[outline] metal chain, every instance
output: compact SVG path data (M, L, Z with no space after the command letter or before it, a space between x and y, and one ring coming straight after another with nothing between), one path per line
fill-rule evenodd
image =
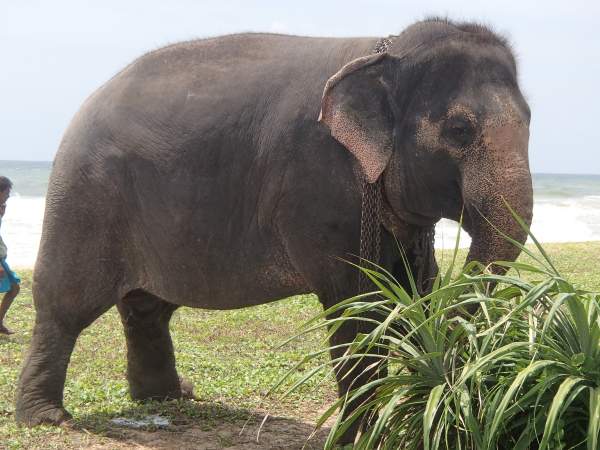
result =
M362 185L361 223L360 230L360 264L363 265L368 262L380 265L381 247L382 203L382 185L381 176L373 183L368 183L364 178ZM428 291L430 287L432 274L436 273L436 266L434 254L435 226L427 226L419 229L412 245L412 251L416 273L417 287L424 292ZM369 279L360 271L358 283L359 294L366 292L372 287ZM382 38L376 44L373 50L374 53L383 53L387 51L392 42L390 38Z
M435 260L432 256L434 255L435 235L435 226L422 227L419 231L414 244L413 252L416 270L416 282L421 294L424 294L431 289L432 275L437 271Z
M360 230L360 264L364 265L367 261L378 265L380 261L381 235L381 217L382 189L381 176L373 183L369 183L363 178L362 186L361 223ZM391 39L383 38L376 43L372 53L383 53L387 51L391 43ZM359 273L358 292L363 293L367 291L370 285L370 281L363 273Z
M361 217L360 240L360 264L364 265L367 261L378 265L380 261L381 235L381 177L375 183L363 182L362 193L362 206ZM361 272L359 275L359 293L363 293L367 291L371 281Z
M373 49L373 53L377 54L379 53L383 53L387 51L392 42L391 39L387 38L381 38L376 44L374 48Z

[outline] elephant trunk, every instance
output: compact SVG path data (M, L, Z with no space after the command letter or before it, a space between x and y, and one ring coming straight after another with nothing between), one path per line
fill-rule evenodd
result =
M511 124L488 129L484 136L480 158L463 168L462 179L462 192L465 206L464 223L466 231L471 235L472 243L466 261L478 261L486 265L498 260L513 261L519 256L520 249L505 238L504 234L521 243L526 241L527 233L514 218L506 204L510 206L516 213L529 226L532 220L533 200L533 192L527 154L529 132L527 126ZM502 268L494 267L493 271L500 272Z

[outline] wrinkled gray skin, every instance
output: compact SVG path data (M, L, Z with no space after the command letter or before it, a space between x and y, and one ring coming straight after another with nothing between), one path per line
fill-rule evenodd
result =
M168 325L172 312L181 305L222 310L255 305L302 293L316 292L326 308L357 292L357 273L337 258L358 254L361 204L361 180L382 178L386 212L383 230L382 261L399 279L407 280L391 234L395 234L411 256L417 231L445 217L457 220L465 206L464 226L474 240L468 257L485 262L514 259L519 252L501 238L479 214L522 243L526 237L503 206L503 197L527 222L531 222L532 194L527 152L529 109L518 88L514 58L502 40L483 27L433 20L415 24L394 38L386 54L373 55L376 38L337 39L258 34L243 34L176 44L142 56L103 86L86 101L66 132L56 157L49 186L41 246L35 269L33 292L37 314L30 351L24 365L17 392L16 419L23 424L58 423L69 417L61 402L68 361L78 334L115 304L121 314L127 340L129 388L134 399L181 397L183 393L176 369ZM333 344L351 341L357 330L343 326L333 338ZM351 376L339 383L340 393L346 392ZM350 441L357 429L353 427L345 438Z

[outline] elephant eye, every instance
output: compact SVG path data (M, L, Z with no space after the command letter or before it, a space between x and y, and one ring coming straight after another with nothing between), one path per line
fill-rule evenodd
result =
M452 145L460 147L466 147L473 143L475 135L475 127L468 119L460 117L452 117L444 125L442 133L444 138Z

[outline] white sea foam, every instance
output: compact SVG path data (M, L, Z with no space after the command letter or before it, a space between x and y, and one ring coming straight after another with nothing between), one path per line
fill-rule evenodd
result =
M592 195L576 198L569 198L553 199L547 198L535 199L533 221L531 231L539 242L575 242L600 240L600 196ZM458 227L458 223L444 219L436 225L436 248L454 248ZM469 247L470 239L467 233L462 231L460 241L460 247Z
M553 198L540 196L535 201L532 231L540 242L571 242L600 240L600 195L588 195L580 197ZM41 233L45 201L44 197L29 197L15 195L8 200L7 211L0 231L9 251L8 262L15 267L32 267L36 259ZM454 246L458 228L457 223L444 219L436 225L436 248L450 248ZM466 232L461 232L460 247L469 247L470 239Z
M8 256L7 260L12 267L33 267L37 254L41 234L43 217L45 204L45 198L41 197L28 197L12 196L7 203L7 210L2 222L2 227L0 233L8 248Z

